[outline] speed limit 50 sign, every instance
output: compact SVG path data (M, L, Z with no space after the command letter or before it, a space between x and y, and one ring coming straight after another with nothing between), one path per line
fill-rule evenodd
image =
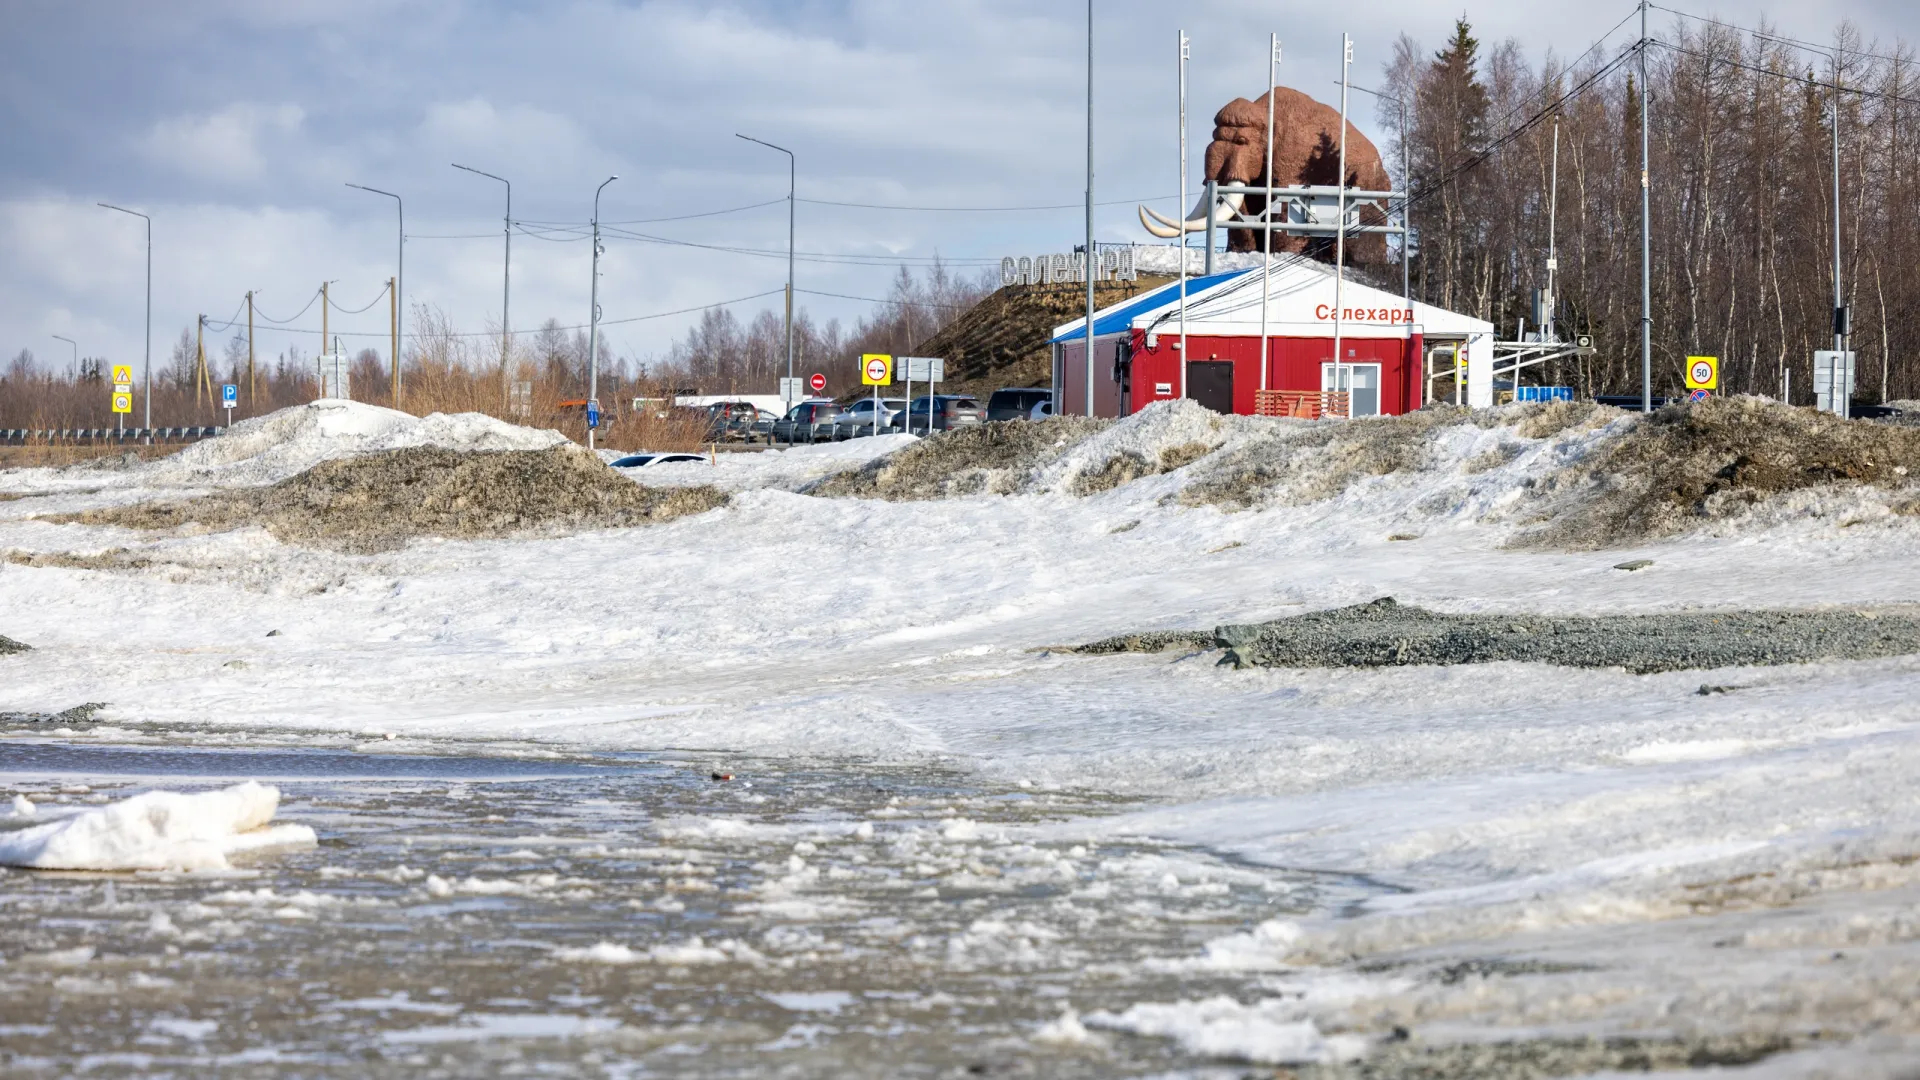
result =
M1718 357L1704 356L1691 356L1687 358L1686 377L1686 388L1690 390L1717 390L1718 372Z
M862 385L877 386L887 386L891 384L892 356L887 354L864 354L862 358Z

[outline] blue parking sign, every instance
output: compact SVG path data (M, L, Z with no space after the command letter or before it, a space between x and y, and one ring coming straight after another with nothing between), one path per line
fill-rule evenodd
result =
M237 408L237 386L233 384L222 384L222 407L228 409Z
M592 429L598 429L601 411L598 399L587 402L587 428Z

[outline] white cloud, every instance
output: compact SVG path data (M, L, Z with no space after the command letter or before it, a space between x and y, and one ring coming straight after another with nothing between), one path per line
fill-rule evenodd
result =
M291 142L300 134L306 111L295 104L267 105L237 102L212 113L173 116L156 122L139 141L140 151L156 164L202 180L228 184L255 182L265 176L270 150Z

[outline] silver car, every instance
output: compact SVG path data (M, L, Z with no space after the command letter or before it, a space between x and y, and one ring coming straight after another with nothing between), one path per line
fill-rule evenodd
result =
M895 398L880 398L877 409L874 398L862 398L846 407L845 411L834 419L831 438L837 441L874 435L877 430L885 432L893 417L907 404L905 399Z

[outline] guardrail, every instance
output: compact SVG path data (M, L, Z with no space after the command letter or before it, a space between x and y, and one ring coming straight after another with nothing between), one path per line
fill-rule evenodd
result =
M215 426L194 426L196 427L126 428L0 429L0 445L146 442L150 437L157 442L191 441L223 435L227 429Z

